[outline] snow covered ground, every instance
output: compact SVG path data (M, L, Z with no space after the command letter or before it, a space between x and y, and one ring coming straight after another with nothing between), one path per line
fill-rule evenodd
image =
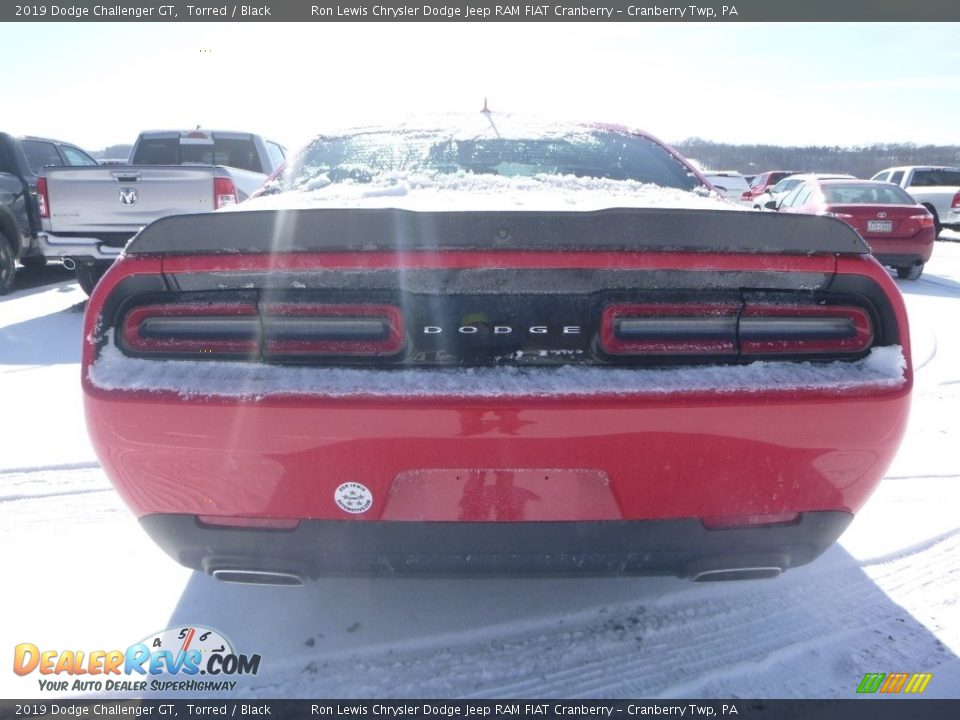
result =
M22 679L9 670L14 645L29 642L43 649L118 650L170 626L203 625L221 630L239 652L263 655L261 674L240 680L237 695L269 697L852 697L865 672L932 672L926 697L960 697L960 398L960 243L941 242L921 281L898 281L907 297L917 375L910 433L886 480L840 541L818 561L773 580L704 586L670 578L493 580L331 579L292 589L227 585L178 566L150 542L109 486L86 439L78 379L83 293L62 269L45 269L46 285L20 289L0 300L0 531L4 581L0 601L0 650L8 657L0 676L0 697L42 697L35 674Z

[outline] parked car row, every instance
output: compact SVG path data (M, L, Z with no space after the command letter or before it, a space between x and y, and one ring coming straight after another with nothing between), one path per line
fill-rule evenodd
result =
M905 166L881 170L869 180L860 180L851 175L820 173L790 173L786 171L767 171L756 176L748 189L741 194L739 201L761 212L782 212L833 216L852 226L866 240L880 262L895 269L900 278L918 279L931 255L934 242L944 227L960 229L960 168L925 166Z
M75 269L80 285L88 294L134 234L154 220L168 216L213 210L245 200L285 161L286 148L254 133L198 130L146 131L137 138L129 161L99 162L75 145L39 137L15 138L0 132L0 295L12 289L17 259L24 266L41 265L49 258L59 258L67 268ZM808 189L803 198L819 198L820 205L806 203L784 205L784 200L806 183L857 179L850 175L769 170L749 179L735 171L703 172L703 177L727 200L740 202L760 211L823 212L823 191ZM882 170L871 179L899 187L931 216L931 233L935 239L943 227L960 228L960 167L906 166ZM894 253L894 266L901 277L919 277L929 252ZM901 239L912 225L908 223L886 231L893 235L874 237L874 243ZM866 203L857 213L839 212L839 216L859 217L870 212L889 212L879 203ZM911 239L914 245L926 243L926 227L921 237Z

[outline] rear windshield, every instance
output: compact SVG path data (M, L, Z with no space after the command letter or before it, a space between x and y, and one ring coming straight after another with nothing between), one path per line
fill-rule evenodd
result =
M899 187L893 185L883 186L849 183L851 184L832 184L822 186L825 202L832 204L891 204L912 205L916 204L915 200Z
M736 175L722 175L706 173L704 175L715 187L722 187L728 190L746 190L749 186L745 177Z
M199 141L176 137L170 138L148 138L141 141L132 160L132 164L152 165L180 165L184 164L221 165L256 172L263 172L252 139L215 138L211 141Z
M771 190L772 193L785 193L790 191L804 181L804 178L788 177L778 182Z
M662 147L647 138L602 131L585 131L573 137L540 139L498 138L456 140L427 133L372 132L343 137L317 139L295 160L284 180L284 189L307 190L347 181L366 183L394 173L434 175L463 172L514 177L534 177L538 175L568 175L618 180L632 180L666 187L690 190L703 184L684 165Z
M936 186L960 186L960 170L956 169L934 169L932 170L916 170L911 181L911 186L923 187Z
M54 144L49 142L33 140L22 140L21 146L30 168L34 174L39 174L44 167L62 165L63 162Z
M789 171L779 171L777 172L771 172L767 181L767 185L773 185L781 180L796 173Z

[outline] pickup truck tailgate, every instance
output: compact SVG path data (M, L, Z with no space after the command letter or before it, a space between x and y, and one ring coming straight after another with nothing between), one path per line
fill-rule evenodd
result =
M158 218L174 214L204 212L213 210L214 169L210 167L166 166L119 166L107 167L51 168L46 170L47 188L51 209L50 230L55 233L82 233L134 231Z

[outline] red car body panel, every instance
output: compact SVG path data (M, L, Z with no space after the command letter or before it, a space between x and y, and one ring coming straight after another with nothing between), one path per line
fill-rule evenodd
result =
M853 227L869 244L875 256L899 255L914 256L924 263L930 259L935 244L936 236L931 214L921 205L910 206L884 205L824 205L823 212L835 214ZM890 232L875 232L870 229L868 223L878 218L891 221L893 225Z
M137 515L190 512L208 517L359 520L332 503L333 490L343 482L362 482L377 498L364 520L497 521L631 519L773 515L804 510L855 511L862 505L891 461L907 420L911 379L909 366L902 386L892 390L774 390L738 395L710 392L471 400L465 397L382 398L272 395L258 400L216 397L182 397L173 392L103 390L84 377L87 419L95 449L119 491ZM373 253L250 257L130 258L114 265L97 288L90 305L96 308L120 281L131 275L263 268L278 272L298 267L542 267L547 264L696 269L792 268L865 275L897 296L890 277L875 263L827 256L795 257L732 255L710 258L695 254L637 254L431 253L398 255ZM84 367L94 360L97 313L86 315ZM897 321L906 329L904 306L896 304ZM904 353L909 357L909 339L903 334Z

